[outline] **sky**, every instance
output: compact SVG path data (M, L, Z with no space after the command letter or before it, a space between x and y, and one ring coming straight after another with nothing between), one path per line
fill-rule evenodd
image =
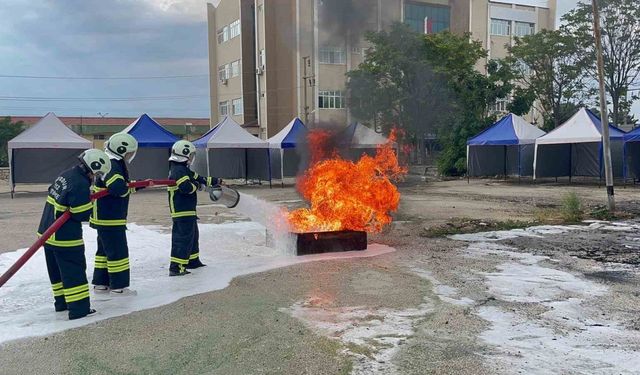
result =
M209 117L208 49L207 44L206 0L2 0L0 11L0 115L43 115L52 110L58 115L109 116L138 116L143 113L159 117ZM558 0L558 23L562 14L575 7L577 0ZM7 76L65 77L65 79L21 78ZM640 113L640 102L634 108L636 113ZM67 79L88 77L102 79Z
M30 114L41 115L51 111L59 115L112 116L137 116L145 112L153 116L194 117L209 117L209 99L206 0L2 0L0 13L0 114ZM137 77L135 79L45 79L7 78L2 75L115 78ZM190 77L143 79L139 77L165 77L186 76ZM92 100L95 98L109 98L118 100Z

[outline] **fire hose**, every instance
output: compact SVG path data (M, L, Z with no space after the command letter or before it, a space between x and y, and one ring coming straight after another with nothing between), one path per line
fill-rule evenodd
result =
M67 210L57 219L54 222L39 238L5 273L0 276L0 288L28 261L43 245L46 241L70 219L71 213ZM175 185L175 181L171 180L144 180L128 183L129 188L138 188L156 185ZM99 199L109 194L107 190L103 190L91 195L91 199L94 200Z

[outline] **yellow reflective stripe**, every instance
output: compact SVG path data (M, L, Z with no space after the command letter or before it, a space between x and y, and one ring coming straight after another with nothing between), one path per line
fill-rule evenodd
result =
M119 179L125 180L123 176L119 174L116 174L114 175L106 181L105 185L108 187L113 183Z
M194 253L196 254L191 254L189 258L191 260L198 259L199 257L199 253Z
M94 185L92 188L92 191L95 192L99 192L104 190L108 190L105 188L98 187Z
M124 198L135 192L135 188L129 188L125 194L120 195L120 197Z
M207 186L212 186L212 177L208 176L210 177L207 177Z
M188 263L188 259L182 259L174 257L172 257L170 258L171 262L172 262L183 265L187 265Z
M174 202L175 190L169 190L169 196L170 210L172 217L175 212Z
M96 261L105 262L107 261L107 257L105 256L100 256L96 255L95 258Z
M89 290L89 286L88 284L84 284L74 287L70 288L66 288L64 289L65 295L72 295L83 291L87 291Z
M183 177L177 180L176 182L176 186L178 186L183 182L188 181L190 179L189 176L183 176Z
M191 194L195 192L197 189L195 184L191 184L192 188L192 191L190 192Z
M194 173L193 178L196 179L200 176L199 175L197 172L192 172Z
M111 266L119 266L124 264L128 264L129 262L129 258L124 258L119 260L113 261L107 261L108 265Z
M174 218L186 217L191 216L195 216L197 215L196 211L185 211L181 212L175 212L171 214L171 217Z
M65 302L70 303L82 300L82 299L89 298L89 292L87 289L87 291L77 294L70 296L65 295Z
M54 206L55 209L60 211L64 211L68 209L68 207L58 203L53 197L49 196L47 198L47 203L48 203Z
M172 187L168 187L167 189L170 193L172 191L177 191L178 189L178 187L174 186L170 186Z
M63 296L64 294L63 286L62 282L60 282L58 283L52 284L52 288L54 297L56 297Z
M47 244L60 247L71 247L82 246L84 243L82 239L76 240L58 240L50 239L46 241Z
M95 269L106 269L108 268L106 264L107 263L96 263L94 266Z
M96 219L92 218L90 218L90 223L99 225L104 226L119 226L128 224L126 219L116 219L102 220Z
M83 205L72 207L70 209L71 213L80 213L89 210L93 208L93 203L91 202L88 203Z
M109 267L108 270L109 273L117 273L129 270L129 264L127 264L122 266L116 267Z

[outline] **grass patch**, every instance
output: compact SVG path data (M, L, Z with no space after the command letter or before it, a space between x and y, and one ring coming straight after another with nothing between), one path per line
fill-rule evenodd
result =
M575 223L580 222L584 219L584 214L583 205L581 200L575 192L569 192L564 195L562 199L561 210L561 215L565 223Z

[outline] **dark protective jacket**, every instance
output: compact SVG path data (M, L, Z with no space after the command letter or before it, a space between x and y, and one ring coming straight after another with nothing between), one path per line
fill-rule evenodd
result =
M91 227L98 229L126 229L129 200L129 196L135 189L128 187L129 177L127 167L124 160L111 159L111 171L105 176L103 180L98 180L95 185L94 192L98 192L104 190L108 190L109 195L97 200L94 204L93 211L90 220Z
M53 223L58 218L68 209L71 214L71 218L55 233L46 241L47 244L62 247L71 247L83 245L82 234L82 226L81 222L88 221L90 216L93 205L90 198L90 191L91 181L87 174L86 168L81 164L63 172L53 183L49 188L49 192L40 223L38 231L39 236L47 230Z
M190 170L186 162L180 163L172 161L170 163L169 179L176 181L176 185L168 187L169 203L172 218L176 220L196 217L197 192L200 185L204 185L208 187L219 184L219 178L200 176L196 173Z

